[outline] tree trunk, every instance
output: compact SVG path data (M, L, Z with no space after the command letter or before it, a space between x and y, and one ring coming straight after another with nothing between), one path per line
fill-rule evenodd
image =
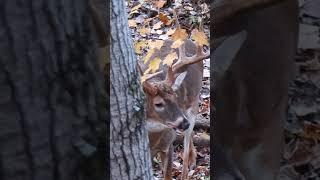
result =
M135 67L136 63L130 32L128 25L125 4L125 0L112 0L111 7L111 53L111 68L110 72L111 80L110 89L111 93L110 100L111 120L110 147L111 179L120 180L132 180L136 179L143 180L148 180L153 179L151 162L148 143L148 135L145 126L145 120L143 117L144 113L139 82L136 69Z
M103 83L103 75L99 68L96 51L98 50L97 37L88 6L88 0L67 1L61 0L2 0L0 4L1 15L0 20L0 118L0 180L87 180L105 179L105 147L101 140L105 141L105 120L107 116L107 105Z

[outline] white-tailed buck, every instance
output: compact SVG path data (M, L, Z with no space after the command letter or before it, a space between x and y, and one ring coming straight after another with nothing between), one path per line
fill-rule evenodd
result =
M172 164L173 144L176 134L176 129L184 130L184 143L183 166L182 179L187 179L188 170L191 165L195 165L196 161L196 155L195 148L192 141L192 133L195 121L195 116L198 111L198 97L202 84L203 65L202 60L209 57L209 51L204 54L202 46L197 46L192 40L186 40L183 45L176 49L171 48L173 41L167 40L158 52L157 50L150 59L151 60L156 57L160 58L162 62L167 55L172 52L176 52L178 55L178 59L174 61L172 66L169 67L161 62L158 72L155 73L148 76L142 84L143 90L146 95L146 105L147 127L149 134L150 146L152 157L158 153L160 153L163 169L164 179L167 180L172 179ZM140 65L139 68L142 75L147 70ZM147 67L149 62L145 63Z
M283 127L286 116L288 89L289 82L292 77L293 63L297 43L298 21L298 6L296 0L215 0L211 5L213 26L211 26L211 33L214 38L211 42L212 52L211 50L213 67L212 76L214 80L214 105L216 112L212 127L213 141L211 148L213 153L212 169L216 180L231 180L235 179L258 180L276 180L280 164L283 141Z

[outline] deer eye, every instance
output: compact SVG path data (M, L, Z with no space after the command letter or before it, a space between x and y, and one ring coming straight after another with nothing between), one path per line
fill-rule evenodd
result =
M164 109L164 103L162 102L158 102L160 103L155 103L154 105L156 110L159 111L163 111Z

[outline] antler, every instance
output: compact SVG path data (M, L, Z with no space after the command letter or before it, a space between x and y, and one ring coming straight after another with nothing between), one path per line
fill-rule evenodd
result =
M213 13L213 17L214 23L219 23L226 20L227 19L232 17L239 13L247 11L252 9L261 8L278 3L282 2L284 0L214 0L211 4L212 11Z
M206 52L203 51L203 46L201 45L197 45L197 49L196 54L190 57L186 56L185 49L185 43L183 43L179 48L179 57L177 62L172 66L174 74L176 74L179 70L180 69L186 66L196 63L205 59L209 57L210 56L210 52L209 50Z
M203 51L203 46L197 45L197 47L196 54L190 57L186 56L185 49L185 43L183 43L179 48L179 57L177 62L175 63L168 69L165 82L166 80L170 85L173 82L175 74L177 74L180 69L189 65L196 63L205 59L209 57L210 56L210 52L209 50L206 52ZM158 72L150 74L146 74L147 78L146 76L145 80L146 81L158 75L163 73L163 70L158 71ZM140 73L140 75L144 75L143 72L142 68L140 64L141 63L137 63L138 68Z

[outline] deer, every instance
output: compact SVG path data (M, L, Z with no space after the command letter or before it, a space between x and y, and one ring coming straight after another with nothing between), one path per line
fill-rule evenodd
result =
M183 162L182 179L187 179L189 168L196 164L196 150L193 143L192 136L193 129L195 122L196 115L198 111L198 98L202 84L203 66L202 61L210 56L210 51L204 52L203 47L188 39L178 48L172 49L173 40L165 40L164 45L157 51L153 55L149 61L155 57L159 57L163 63L164 57L172 51L178 53L178 57L171 66L161 63L158 71L148 75L141 85L146 98L145 105L146 111L147 127L150 145L151 156L153 157L158 153L160 153L164 178L166 180L172 180L172 167L173 143L177 133L184 133L184 143ZM141 75L145 75L147 62L144 67L141 62L137 64Z
M216 0L211 3L213 22L211 33L213 37L210 42L211 60L213 70L211 74L215 83L213 89L214 105L216 117L211 121L213 138L211 145L213 160L211 164L215 180L231 180L235 179L246 180L276 180L280 167L281 154L284 142L283 128L286 115L288 92L288 86L294 75L293 70L294 65L293 61L297 45L298 23L298 4L296 0Z

